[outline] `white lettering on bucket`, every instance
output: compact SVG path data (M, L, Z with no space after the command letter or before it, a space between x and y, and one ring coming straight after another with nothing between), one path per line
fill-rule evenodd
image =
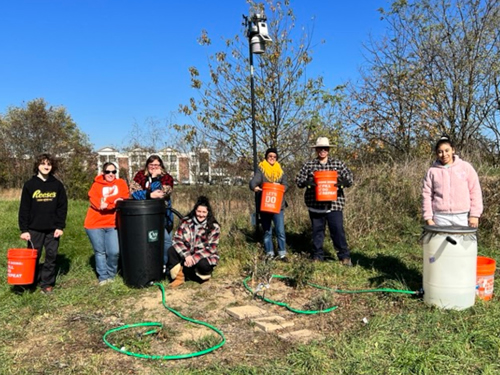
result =
M277 197L275 196L271 196L267 195L265 199L265 203L270 203L275 204L277 199Z

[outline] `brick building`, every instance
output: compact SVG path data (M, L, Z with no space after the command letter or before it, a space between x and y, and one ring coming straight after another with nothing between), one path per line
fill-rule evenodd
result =
M172 175L176 183L186 184L205 183L210 183L212 180L210 157L210 153L208 149L203 148L194 152L182 153L176 151L170 148L166 148L155 153L151 153L141 148L137 148L130 151L122 152L112 147L104 147L97 151L98 157L98 171L102 170L102 165L107 162L111 162L117 165L119 172L118 176L128 181L133 178L137 171L145 167L146 160L150 155L155 154L160 156L168 173Z

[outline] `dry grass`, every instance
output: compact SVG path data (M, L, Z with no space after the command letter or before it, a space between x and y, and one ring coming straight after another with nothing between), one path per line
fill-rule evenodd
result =
M21 196L21 189L16 189L11 188L7 189L4 189L0 190L0 200L20 200Z
M476 303L475 307L463 312L442 311L424 306L421 300L398 294L336 294L326 297L322 291L309 288L295 289L278 280L272 282L267 297L288 303L296 309L317 308L330 304L330 296L339 308L330 314L310 315L293 314L284 308L254 299L242 285L242 280L255 265L256 253L262 250L252 236L249 216L253 210L253 195L247 187L217 186L184 187L177 186L173 197L174 207L186 214L198 195L210 196L223 230L221 241L221 263L210 282L200 285L189 282L177 290L167 290L166 303L187 316L213 324L225 333L227 344L209 355L182 361L150 361L129 357L111 350L102 341L103 334L113 327L145 321L161 321L166 328L149 343L126 338L139 349L161 354L183 353L205 342L206 331L180 321L162 307L160 291L155 287L139 290L128 288L120 280L103 288L97 287L91 261L92 251L81 226L87 203L71 201L68 227L62 240L60 254L67 263L67 272L59 274L55 294L48 298L38 293L14 294L6 284L0 285L0 294L5 308L0 316L4 328L0 332L0 372L8 374L159 374L168 372L178 374L210 374L435 373L498 373L499 330L496 323L500 315L500 307L496 297L489 303ZM346 228L356 267L342 267L336 262L314 263L311 282L334 289L349 290L383 287L417 290L421 282L421 251L418 239L421 232L420 187L428 162L421 161L355 168L355 185L347 191ZM227 315L226 308L247 304L255 305L295 322L294 330L307 328L319 335L319 340L305 345L280 339L277 334L258 332L249 320L237 321ZM497 218L499 212L498 185L500 179L490 170L479 167L486 211L481 221L480 249L494 256L499 236ZM291 188L287 196L289 207L286 212L287 241L291 254L308 250L310 225L303 201L303 190ZM0 217L0 236L5 248L19 243L16 222L17 205L14 192L7 192L12 198L1 203L4 215ZM304 260L299 255L292 254L293 263L276 263L272 273L291 276ZM331 241L326 239L326 250L332 253ZM0 263L5 270L5 258Z

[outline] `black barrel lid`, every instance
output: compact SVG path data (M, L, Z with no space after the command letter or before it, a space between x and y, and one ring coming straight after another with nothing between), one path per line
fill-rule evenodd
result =
M423 227L424 231L428 232L445 233L455 234L474 233L477 231L477 228L466 226L458 226L454 225L448 226L426 225L424 226Z

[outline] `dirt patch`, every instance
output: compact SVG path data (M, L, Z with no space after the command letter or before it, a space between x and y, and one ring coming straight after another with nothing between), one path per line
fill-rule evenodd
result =
M208 323L223 332L226 342L220 349L192 360L152 362L123 354L108 347L103 341L103 334L115 328L142 322L160 322L164 327L137 327L111 334L107 338L112 345L129 352L160 356L183 355L204 350L221 342L220 336L209 328L180 318L163 306L161 289L153 287L148 288L133 298L117 299L116 304L108 309L75 311L69 307L53 315L43 315L28 322L24 330L27 334L19 341L12 344L10 354L20 370L35 373L88 373L93 369L101 374L151 374L151 366L162 368L184 368L196 364L196 368L202 368L213 363L235 366L239 364L262 365L271 359L283 356L296 345L280 338L278 334L308 329L326 338L340 323L334 312L328 314L308 315L296 314L283 307L267 303L251 295L241 282L213 280L201 285L189 282L176 289L165 288L165 304L190 319ZM244 305L256 305L271 315L277 315L294 322L294 326L277 331L266 333L257 329L250 319L237 320L227 313L226 308ZM309 302L323 292L313 288L296 291L282 281L273 281L266 293L267 298L287 303L298 309L306 309ZM350 296L337 296L336 302L348 304ZM146 335L149 330L155 332Z

